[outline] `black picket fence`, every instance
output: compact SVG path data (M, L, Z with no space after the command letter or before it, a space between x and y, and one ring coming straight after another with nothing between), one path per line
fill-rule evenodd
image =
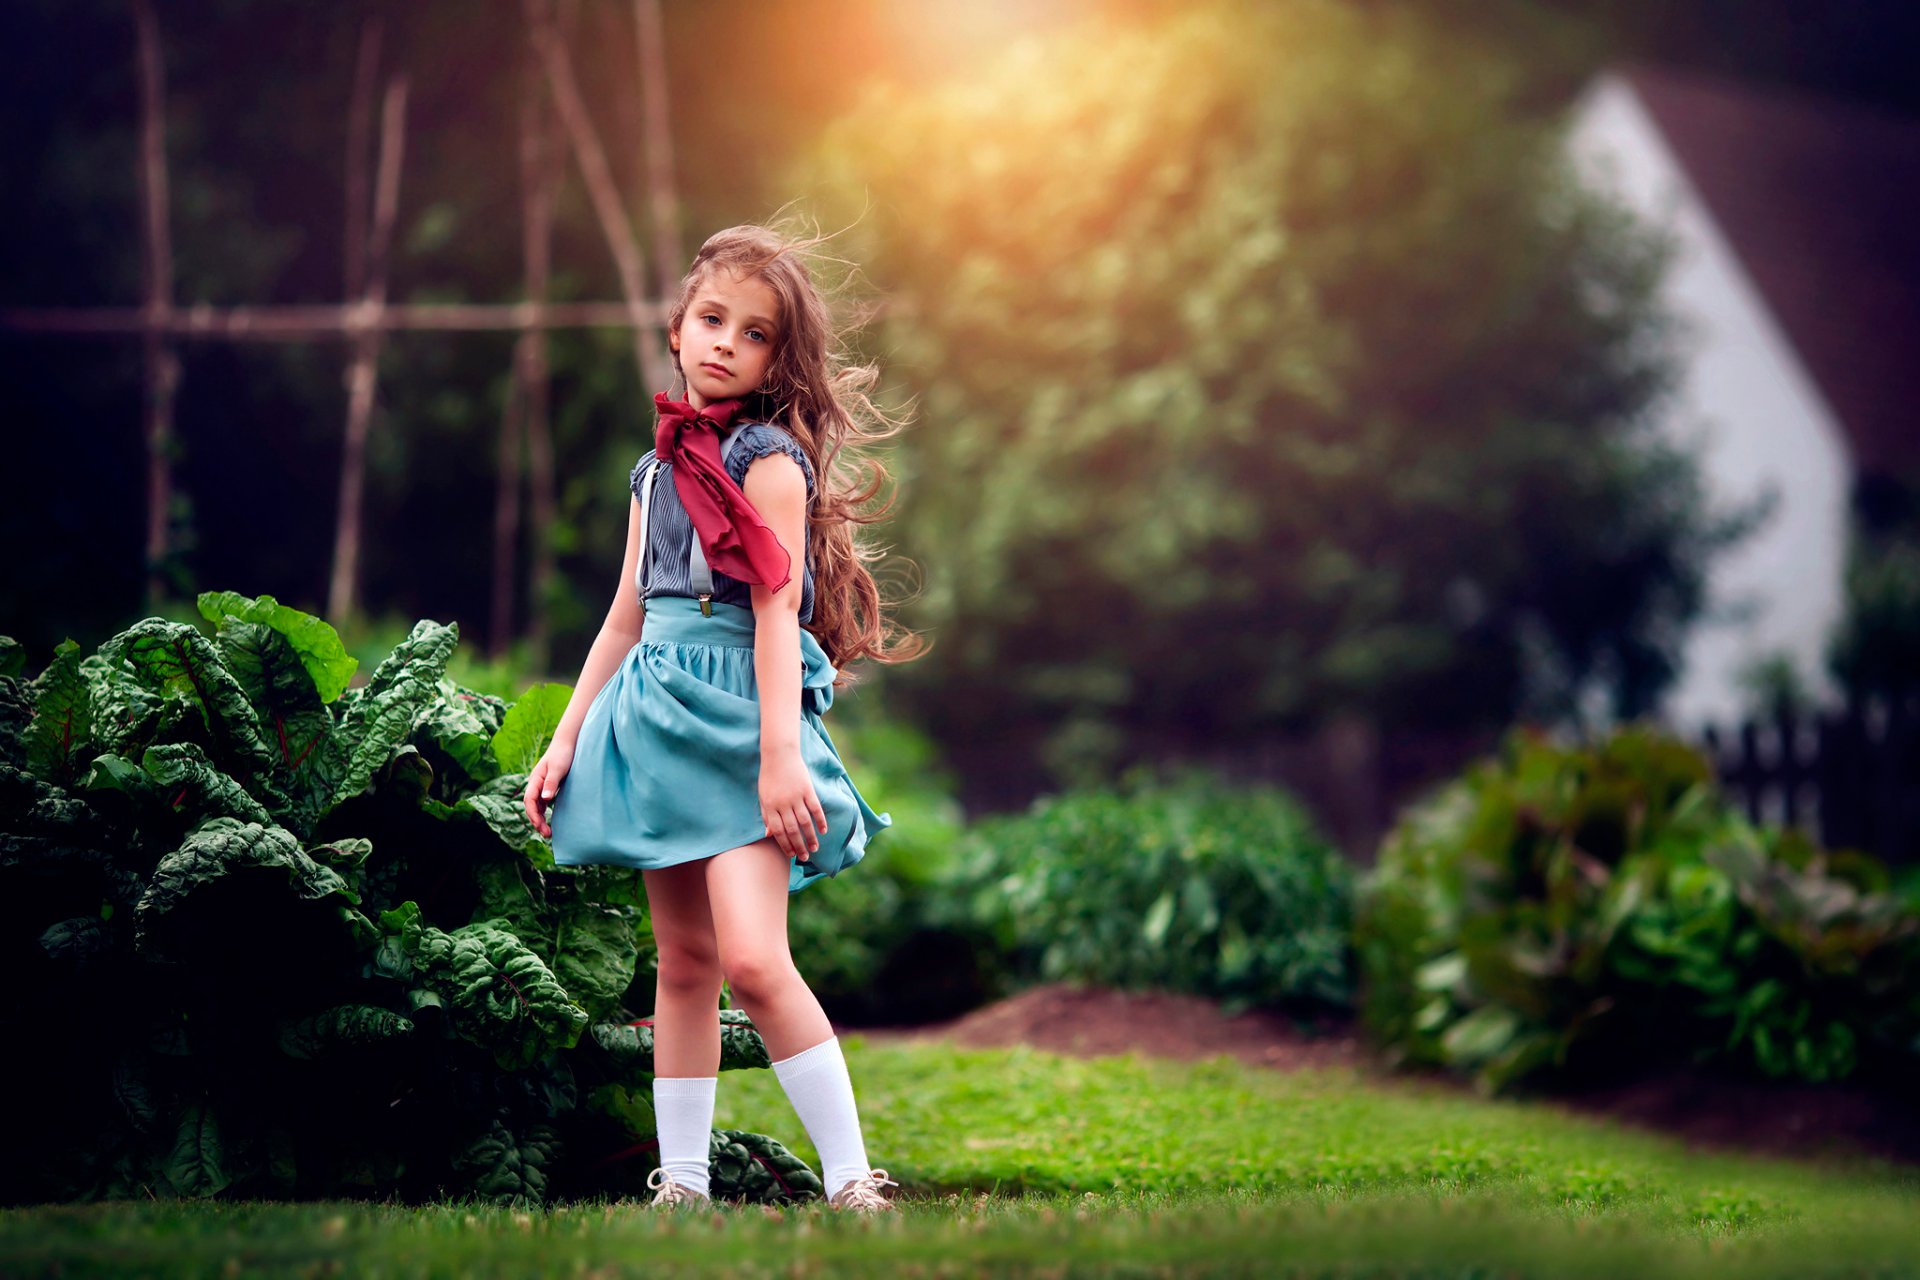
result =
M1723 787L1757 821L1799 825L1829 847L1849 847L1871 852L1895 867L1920 861L1920 698L1855 698L1838 711L1803 715L1785 710L1771 717L1745 721L1729 733L1710 726L1702 735Z

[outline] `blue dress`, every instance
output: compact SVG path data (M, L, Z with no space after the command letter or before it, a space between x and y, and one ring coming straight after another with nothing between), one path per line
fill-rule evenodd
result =
M607 864L651 870L706 858L768 837L758 799L760 716L754 662L755 623L748 584L713 569L712 617L705 616L690 591L687 563L693 529L672 481L670 464L661 465L651 491L642 636L592 701L581 726L572 763L556 794L550 820L553 857L560 866ZM790 859L790 894L859 862L876 834L892 825L889 816L875 812L855 788L821 718L832 702L835 669L811 632L800 629L800 751L829 826L808 860ZM810 501L815 487L812 470L796 441L776 425L759 423L740 427L724 462L740 485L751 462L776 451L794 458L806 475ZM810 562L804 567L801 622L812 618L813 584ZM651 451L634 467L635 496Z

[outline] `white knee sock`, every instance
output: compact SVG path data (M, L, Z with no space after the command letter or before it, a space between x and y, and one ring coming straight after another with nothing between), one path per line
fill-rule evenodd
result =
M830 1196L852 1179L865 1177L870 1173L849 1073L836 1035L816 1045L771 1065L822 1160L822 1175L826 1193Z
M717 1077L654 1078L653 1093L661 1165L676 1183L709 1196L709 1151Z

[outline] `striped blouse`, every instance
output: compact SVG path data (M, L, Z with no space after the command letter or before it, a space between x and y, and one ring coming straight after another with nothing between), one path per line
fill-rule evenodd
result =
M648 520L647 579L649 595L674 595L694 597L688 568L694 528L672 481L672 464L662 464L655 478ZM802 448L786 429L764 422L743 425L724 465L734 481L744 487L746 472L755 460L775 452L787 454L800 466L805 477L809 509L815 493L815 476ZM752 608L750 585L713 567L713 600ZM799 622L810 622L813 613L814 585L810 555L803 569ZM656 451L649 449L638 461L630 474L630 486L637 501L644 469L653 461Z

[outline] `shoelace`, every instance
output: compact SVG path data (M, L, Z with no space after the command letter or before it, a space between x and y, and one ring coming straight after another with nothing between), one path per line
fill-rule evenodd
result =
M664 1167L657 1167L648 1176L646 1187L656 1191L652 1204L672 1204L693 1201L701 1198L698 1193L674 1180Z
M892 1207L880 1190L882 1186L899 1186L884 1169L874 1168L866 1177L849 1182L839 1193L841 1207L879 1208Z

